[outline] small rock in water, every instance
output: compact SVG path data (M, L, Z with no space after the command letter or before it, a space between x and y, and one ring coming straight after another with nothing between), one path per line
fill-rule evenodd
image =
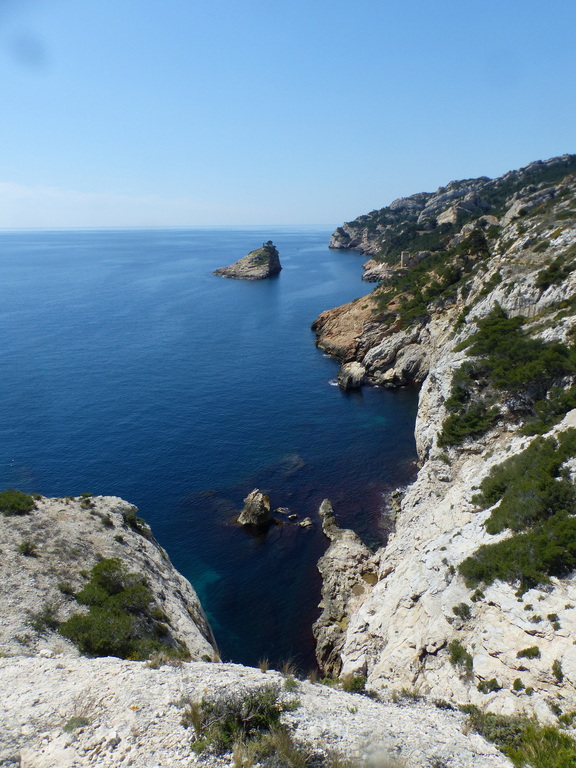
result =
M311 518L307 517L298 523L299 527L308 528L312 526L313 526L313 522Z
M230 266L220 268L214 271L214 274L225 277L237 279L258 280L265 279L279 273L282 268L280 263L278 251L271 241L264 242L262 247L254 250Z
M258 489L254 489L244 500L244 508L238 519L238 524L243 525L262 528L272 522L269 496L263 493Z

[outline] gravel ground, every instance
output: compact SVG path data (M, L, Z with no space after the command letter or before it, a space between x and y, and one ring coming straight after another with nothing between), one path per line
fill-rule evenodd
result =
M476 734L466 733L465 717L457 712L441 710L421 702L406 704L379 703L359 694L349 694L306 681L297 683L297 689L289 694L283 687L286 678L279 674L231 664L195 662L152 669L146 663L107 658L93 659L55 655L48 649L36 657L15 656L0 659L0 723L0 767L9 768L79 768L87 765L102 768L180 768L184 766L230 766L232 757L196 756L191 749L192 732L181 725L183 707L187 701L196 701L223 693L232 694L271 683L282 686L282 698L300 700L300 707L282 715L297 741L320 751L333 750L349 757L377 758L383 768L383 756L399 758L404 768L503 768L512 765L493 747ZM63 728L73 718L83 717L88 723L69 732Z

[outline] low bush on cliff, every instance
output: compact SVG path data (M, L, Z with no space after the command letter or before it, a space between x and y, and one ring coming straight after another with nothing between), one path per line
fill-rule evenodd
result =
M166 654L176 656L187 655L183 649L170 645L168 625L156 618L160 615L144 576L134 573L129 573L118 558L100 560L92 569L90 581L76 594L76 600L90 609L88 613L76 614L61 625L59 632L76 644L82 653L92 656L114 656L133 659L147 659L151 654L161 651Z
M469 587L474 587L481 583L489 584L497 579L510 582L519 582L521 591L548 581L550 576L567 577L576 567L576 492L569 476L563 465L569 458L576 456L576 429L569 429L556 437L535 439L528 448L494 468L481 484L480 492L473 500L485 509L498 503L486 522L486 530L493 535L509 528L515 532L513 536L497 543L484 545L460 564L459 569Z
M294 745L286 728L282 726L280 719L283 711L291 711L299 704L296 700L281 702L279 686L270 684L245 692L236 694L224 693L210 700L203 699L200 703L190 703L183 713L182 724L186 727L194 727L195 737L192 743L193 750L199 753L208 751L218 754L223 754L234 749L236 753L249 752L254 761L280 768L286 766L307 765L306 761L298 763L286 759L272 763L267 758L284 753L283 758L293 757L301 760L304 756Z
M561 257L557 257L550 265L538 273L535 285L545 291L550 285L560 283L574 270L575 266L572 264L566 264L565 258Z
M0 512L6 516L23 515L31 512L35 506L34 497L12 488L10 488L0 493Z
M570 737L554 727L540 725L535 721L525 717L509 717L482 712L475 705L465 705L460 709L469 715L470 726L477 732L496 745L512 762L518 768L529 766L533 768L573 768L576 764L576 742Z
M498 305L487 317L478 322L478 331L461 345L474 359L463 364L453 375L451 394L446 403L448 414L438 439L440 447L455 445L466 437L476 437L484 433L498 417L498 411L494 404L500 399L502 391L507 394L510 414L517 414L519 418L533 420L561 416L564 411L558 409L558 402L551 406L548 395L558 378L576 374L576 349L558 342L549 343L529 337L523 328L524 317L509 318ZM571 398L566 394L564 406L570 407Z
M473 669L473 658L471 655L458 640L452 640L448 646L450 662L455 666L459 667L464 676L468 678L471 677Z

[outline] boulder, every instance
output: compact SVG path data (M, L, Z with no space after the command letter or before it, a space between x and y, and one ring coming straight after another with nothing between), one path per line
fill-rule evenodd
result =
M244 500L244 507L239 517L237 522L241 525L257 527L261 528L272 522L269 496L263 493L258 489L254 489Z
M338 374L338 383L341 389L345 391L352 389L356 389L361 387L363 382L366 371L363 365L355 361L343 365Z
M392 271L389 265L383 262L379 262L373 259L370 259L362 265L364 271L362 279L367 282L380 282L391 275Z
M252 251L245 256L230 266L219 268L213 273L220 276L236 279L257 280L268 278L279 273L282 268L280 263L278 251L271 241L267 241L259 248Z

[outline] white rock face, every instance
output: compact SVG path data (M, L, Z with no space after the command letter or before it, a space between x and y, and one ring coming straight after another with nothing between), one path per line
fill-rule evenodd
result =
M357 362L351 362L343 365L340 370L338 376L338 383L341 389L345 391L352 389L360 388L363 382L365 373L366 372L364 366Z
M576 272L547 287L538 282L541 271L552 262L557 249L573 248L576 241L576 223L566 215L544 224L538 217L517 219L518 205L500 223L501 256L493 256L471 281L465 295L430 313L429 319L402 331L391 330L375 344L363 344L359 335L355 359L365 367L367 378L384 385L422 379L415 433L421 467L415 482L406 490L389 543L371 558L377 569L377 584L365 586L332 623L343 673L367 674L368 685L384 696L407 687L433 699L453 700L504 714L532 712L542 721L557 722L554 709L570 712L576 708L576 577L556 579L519 597L513 585L497 582L485 590L483 598L474 603L457 566L484 543L493 543L511 534L505 531L497 536L488 535L483 525L491 510L479 512L472 500L480 483L492 467L526 448L533 438L518 435L504 422L478 440L466 440L456 448L440 449L436 442L447 414L445 403L451 391L453 373L468 356L458 345L477 330L476 321L488 315L498 303L510 316L525 315L531 335L550 341L569 341L576 325L576 315L570 307L576 293ZM324 558L339 564L325 580L323 607L343 588L346 552L342 542L334 541ZM456 639L474 660L472 676L451 663L448 645ZM536 191L518 201L530 209L555 198ZM477 685L495 679L501 689L483 694ZM518 657L518 652L536 645L540 654L535 658ZM570 413L553 432L575 425L576 414ZM457 616L453 609L463 603L469 605L470 617ZM357 574L357 560L351 556L350 574ZM535 253L527 250L526 242L541 244ZM326 661L335 669L334 655L326 655ZM338 317L345 320L346 312L340 307Z
M232 695L270 684L279 686L282 700L300 700L300 707L281 716L297 742L324 756L329 749L351 757L398 757L407 768L427 768L435 762L455 768L507 768L512 764L478 735L465 733L465 717L456 711L445 711L420 703L402 706L378 703L358 694L348 694L302 681L293 695L284 691L282 675L236 665L198 662L152 669L143 662L132 662L109 658L94 659L61 657L51 659L22 657L0 659L0 721L3 727L0 742L0 765L11 768L82 768L87 767L179 768L192 765L229 766L231 756L198 758L192 751L193 729L186 729L181 722L185 705L222 694ZM71 728L74 718L84 723Z
M0 654L63 653L76 656L77 649L60 634L46 627L39 631L34 628L34 619L40 616L48 605L57 621L65 621L73 614L84 610L72 596L86 584L88 573L100 558L119 558L129 570L144 575L158 607L169 617L172 635L186 645L193 659L218 658L218 653L211 629L195 592L190 583L174 569L166 553L155 540L148 526L136 517L136 508L119 498L98 496L87 499L74 498L62 499L40 498L31 514L0 518ZM25 556L18 551L25 540L36 547L36 556Z

